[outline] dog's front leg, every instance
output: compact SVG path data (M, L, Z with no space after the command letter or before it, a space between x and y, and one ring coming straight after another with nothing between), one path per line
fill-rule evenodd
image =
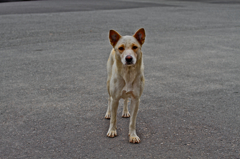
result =
M139 100L140 102L139 98L135 99L136 98L132 98L131 101L131 114L130 118L129 131L129 142L134 143L138 143L140 142L140 138L137 136L136 131L136 120L139 104Z
M117 136L117 131L116 122L117 108L118 110L119 99L112 99L111 102L111 113L110 124L109 129L107 135L109 137L113 137Z

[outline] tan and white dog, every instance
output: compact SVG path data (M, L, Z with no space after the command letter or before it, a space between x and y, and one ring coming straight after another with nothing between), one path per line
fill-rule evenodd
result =
M144 86L144 69L141 48L144 42L145 38L145 31L142 27L132 36L122 36L114 30L110 30L109 35L110 42L113 47L108 60L107 65L108 78L107 81L107 87L109 95L108 102L108 106L105 118L110 119L110 126L106 136L113 137L117 136L116 116L119 103L119 101L122 97L125 100L122 115L122 117L130 117L129 132L129 142L135 143L139 143L140 139L136 133L136 120L140 99L140 97L142 94ZM131 114L129 113L128 108L128 98L131 98Z

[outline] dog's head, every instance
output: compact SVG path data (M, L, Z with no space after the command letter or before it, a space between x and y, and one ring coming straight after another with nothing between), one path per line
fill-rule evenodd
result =
M110 30L109 35L110 42L113 47L115 51L117 56L120 57L122 64L130 66L136 64L136 63L140 56L141 52L141 48L144 42L145 38L145 30L142 28L141 28L132 36L122 36L117 32L113 30Z

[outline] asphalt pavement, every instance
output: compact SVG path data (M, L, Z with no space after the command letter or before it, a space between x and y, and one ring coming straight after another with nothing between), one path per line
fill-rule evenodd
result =
M0 3L0 159L25 158L179 158L240 159L240 154L240 25L240 1L208 0L197 1L183 0L138 0L83 0L79 1L75 0L42 0L38 1L20 1ZM113 29L124 35L131 35L143 26L146 32L146 41L143 48L146 84L141 100L137 121L137 132L142 142L138 144L132 144L128 142L128 127L129 119L121 118L121 114L123 101L120 102L117 118L118 136L110 139L106 135L110 122L104 118L107 107L107 96L106 81L107 77L106 64L111 48L108 38L108 30Z

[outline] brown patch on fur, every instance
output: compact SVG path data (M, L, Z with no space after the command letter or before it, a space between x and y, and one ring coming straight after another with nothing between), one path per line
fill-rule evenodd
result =
M133 43L132 46L132 50L137 50L139 49L138 45ZM138 47L135 49L134 48L134 47Z
M123 44L119 46L118 49L119 53L122 54L125 49L125 46ZM123 48L123 50L120 49Z
M137 53L139 49L138 45L136 44L132 44L132 50L134 51L134 55L137 60ZM134 47L137 47L135 50Z

